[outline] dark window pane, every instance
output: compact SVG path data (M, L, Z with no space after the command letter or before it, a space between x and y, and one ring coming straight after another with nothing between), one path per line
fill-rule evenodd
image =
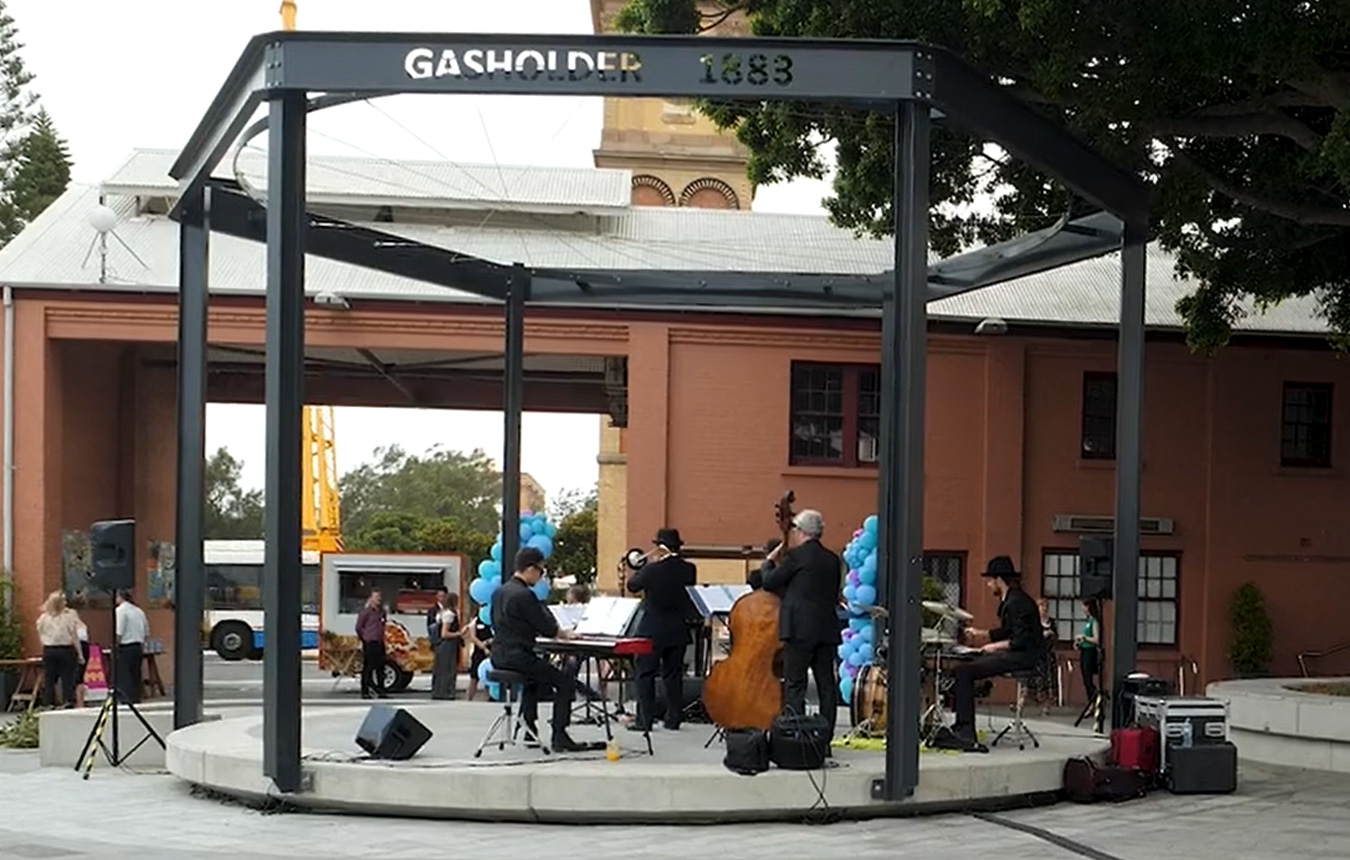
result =
M1082 429L1080 454L1083 459L1114 459L1116 437L1116 374L1104 373L1084 373L1083 389Z
M1332 385L1323 383L1285 383L1283 390L1281 436L1281 463L1286 466L1303 467L1329 467L1331 463L1331 445Z

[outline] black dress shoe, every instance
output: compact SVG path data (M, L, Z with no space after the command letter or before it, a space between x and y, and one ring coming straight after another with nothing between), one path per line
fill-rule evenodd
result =
M575 741L565 732L554 733L551 741L552 751L565 753L570 752L578 752L590 749L588 745L579 744Z

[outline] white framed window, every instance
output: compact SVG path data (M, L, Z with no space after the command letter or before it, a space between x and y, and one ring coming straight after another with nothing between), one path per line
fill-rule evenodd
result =
M1175 646L1178 642L1179 567L1180 558L1178 554L1141 552L1138 585L1139 590L1137 641L1142 645ZM1048 602L1049 614L1055 622L1060 641L1069 642L1081 631L1087 615L1079 596L1078 553L1065 550L1044 550L1043 555L1042 594Z

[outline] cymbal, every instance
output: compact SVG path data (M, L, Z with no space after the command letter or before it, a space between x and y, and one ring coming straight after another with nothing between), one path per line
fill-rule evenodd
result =
M936 601L922 601L922 607L927 610L943 617L965 621L973 620L974 616L970 613L960 608L951 606L945 603Z

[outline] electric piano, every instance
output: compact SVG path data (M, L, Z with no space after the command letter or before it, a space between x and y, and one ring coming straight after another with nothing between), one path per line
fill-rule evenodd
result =
M623 698L623 677L636 678L636 658L653 653L654 642L647 638L627 636L610 637L600 636L586 636L571 638L536 638L536 650L549 657L576 657L584 661L591 659L607 662L616 669L619 677L611 679L617 682L619 693L617 712L611 711L607 693L608 683L603 679L598 689L600 714L597 721L603 725L607 740L612 740L611 721L624 711ZM648 755L654 754L649 731L643 733ZM587 698L583 704L589 716L592 704Z

